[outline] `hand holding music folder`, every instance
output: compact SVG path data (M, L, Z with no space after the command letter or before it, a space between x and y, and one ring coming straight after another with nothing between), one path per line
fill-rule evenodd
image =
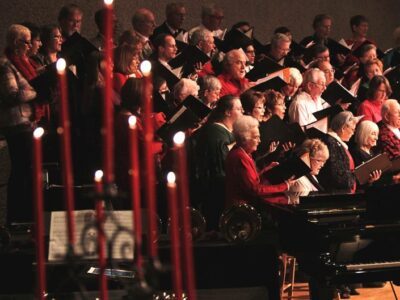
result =
M187 63L195 64L199 62L203 64L207 62L211 59L208 55L199 49L198 47L190 45L186 47L183 51L176 55L176 57L170 60L168 63L171 67L173 69L184 66Z
M39 102L51 102L53 97L54 91L58 89L58 76L56 66L56 62L46 66L43 72L30 81L30 85L34 88L37 93L37 98ZM76 79L75 75L67 68L66 71L67 79L69 84L72 85Z
M345 103L353 103L357 100L356 99L352 93L341 84L337 81L335 80L329 84L324 92L322 93L321 98L328 102L331 106L335 105L340 99Z
M258 80L254 83L255 85L251 87L250 88L250 89L262 92L264 92L267 90L272 89L279 92L281 91L283 87L287 85L287 83L278 73L280 72L277 72L277 73Z
M200 121L207 117L211 110L208 106L205 105L202 101L197 98L193 96L188 96L182 103L175 111L165 124L158 129L156 133L163 140L168 143L172 143L172 139L174 134L179 131L184 131L188 129L196 127Z
M308 126L318 121L327 117L333 117L344 110L342 108L340 105L334 105L329 107L313 113L313 114L316 119L316 121L310 124L305 125Z
M354 173L356 177L358 182L362 185L367 183L369 179L370 174L374 171L376 170L380 170L383 172L390 170L392 166L392 163L386 153L384 153L376 156L364 163L355 168Z
M305 175L306 174L311 172L311 170L303 160L296 156L294 156L281 163L267 172L263 173L262 178L267 180L271 184L278 184L283 182L293 177L297 179Z
M251 81L256 81L269 75L273 73L281 70L285 68L285 67L279 64L271 59L267 57L265 57L260 61L255 62L254 67L251 71L246 74L246 78L247 78Z

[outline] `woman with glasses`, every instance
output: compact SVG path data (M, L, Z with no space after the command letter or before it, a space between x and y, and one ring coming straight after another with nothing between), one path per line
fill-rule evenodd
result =
M61 50L62 42L62 36L60 26L51 24L53 25L47 25L41 28L41 32L42 46L39 52L43 55L42 62L43 65L47 65L56 62L59 57L59 54Z
M8 213L8 223L15 222L31 222L33 209L32 204L32 179L31 175L32 159L32 133L35 126L34 119L34 111L32 103L36 99L37 93L28 82L37 76L36 70L33 63L29 59L28 54L31 47L31 34L29 29L25 26L14 24L9 27L6 36L6 44L5 55L0 58L0 133L4 135L8 145L10 158L12 167L8 185L8 201L7 205Z
M319 183L317 177L321 169L325 164L329 157L329 152L328 148L325 143L318 139L306 139L299 148L295 150L297 156L299 157L310 167L311 171L310 173L305 175L294 181L288 192L305 193L317 191L323 191L324 189Z

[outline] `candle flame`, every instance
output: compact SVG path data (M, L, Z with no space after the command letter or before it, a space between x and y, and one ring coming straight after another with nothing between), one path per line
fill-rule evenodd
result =
M66 67L66 63L65 59L61 58L57 60L56 67L58 72L64 72Z
M175 183L176 179L176 176L174 172L169 172L167 175L167 181L170 185L171 184Z
M151 71L151 66L152 68L150 61L146 60L144 60L140 65L140 69L142 73L144 76L148 76L149 75Z
M97 170L95 173L95 174L94 178L96 182L101 182L103 175L103 171L101 170Z
M181 131L180 131L176 133L173 138L174 143L178 146L183 144L185 141L185 133Z
M44 133L44 129L41 127L39 127L35 129L33 133L34 138L36 139L40 139L43 135Z
M112 5L113 4L113 0L104 0L104 4L107 5Z
M129 126L132 130L133 129L136 127L137 120L136 116L130 116L128 120Z

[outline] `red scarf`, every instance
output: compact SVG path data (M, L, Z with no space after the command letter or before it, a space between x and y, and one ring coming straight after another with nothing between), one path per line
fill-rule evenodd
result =
M24 55L23 56L19 56L12 52L11 50L7 49L5 53L7 57L22 75L29 81L35 78L37 75L36 71L34 67L34 63L30 60L28 56Z
M36 71L37 64L26 55L19 56L14 53L9 49L6 49L5 54L6 56L17 69L23 76L23 77L29 81L33 79L38 75ZM50 118L50 108L49 104L34 103L35 115L35 120L40 121L44 116L48 121Z

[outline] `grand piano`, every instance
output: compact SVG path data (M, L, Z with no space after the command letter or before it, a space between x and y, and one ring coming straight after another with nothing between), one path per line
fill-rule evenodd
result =
M278 226L283 251L296 257L299 264L299 268L309 276L311 299L331 299L336 286L343 283L353 283L379 281L395 281L400 279L400 185L372 187L363 192L354 194L339 193L335 194L319 194L304 196L300 196L298 201L292 205L270 204L269 209Z

